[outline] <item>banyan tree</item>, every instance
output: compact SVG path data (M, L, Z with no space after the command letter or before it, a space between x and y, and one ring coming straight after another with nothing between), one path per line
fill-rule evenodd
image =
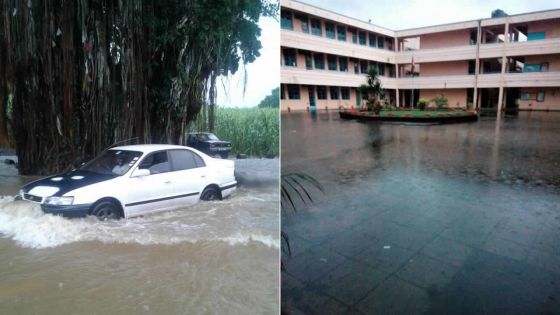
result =
M9 141L16 149L21 174L41 174L61 171L91 157L110 145L130 138L139 143L181 143L186 127L203 108L211 118L216 96L216 82L220 76L234 73L258 57L261 46L259 41L260 29L257 24L261 15L277 15L278 3L264 0L145 0L5 0L0 5L0 146L7 146ZM213 128L211 119L208 128Z

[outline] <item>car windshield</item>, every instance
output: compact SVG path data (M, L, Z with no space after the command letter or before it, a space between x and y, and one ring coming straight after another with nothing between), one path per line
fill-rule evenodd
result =
M209 140L219 140L218 137L211 133L207 134Z
M204 134L199 134L198 137L199 141L214 140L219 140L218 137L211 133L208 133Z
M102 174L119 176L125 174L138 160L143 153L138 151L116 150L107 150L102 154L78 169L82 170Z

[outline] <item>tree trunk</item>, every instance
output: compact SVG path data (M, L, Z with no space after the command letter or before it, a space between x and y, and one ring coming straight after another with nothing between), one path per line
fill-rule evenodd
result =
M187 125L197 116L203 106L210 130L214 129L214 114L217 73L237 72L239 60L252 61L258 54L258 13L262 4L258 1L235 1L199 2L195 1L75 0L13 0L0 2L0 147L8 144L6 109L9 94L13 95L13 115L10 125L18 157L21 174L46 174L68 170L83 160L91 158L110 145L134 137L136 143L158 142L181 143ZM244 33L252 29L250 36Z

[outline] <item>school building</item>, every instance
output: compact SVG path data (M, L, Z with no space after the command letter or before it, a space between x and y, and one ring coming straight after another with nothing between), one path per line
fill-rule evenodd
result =
M294 0L281 0L281 110L306 110L313 107L321 109L351 108L360 106L361 100L357 87L366 83L366 73L369 67L376 67L385 93L385 102L400 107L412 107L422 98L430 100L442 94L446 96L450 107L469 107L492 111L525 110L560 110L560 9L536 12L395 31Z

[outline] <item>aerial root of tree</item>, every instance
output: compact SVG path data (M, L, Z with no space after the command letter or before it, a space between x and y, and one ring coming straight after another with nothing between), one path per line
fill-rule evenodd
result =
M208 1L175 0L161 1L111 0L79 0L73 1L53 0L13 0L0 3L0 146L7 145L9 133L18 153L20 174L42 174L63 171L93 156L112 144L127 139L142 143L180 143L186 125L195 119L203 106L214 106L216 96L216 79L220 75L236 72L241 64L254 61L259 55L260 48L258 20L261 15L277 15L278 3L254 0L228 1L224 0Z

